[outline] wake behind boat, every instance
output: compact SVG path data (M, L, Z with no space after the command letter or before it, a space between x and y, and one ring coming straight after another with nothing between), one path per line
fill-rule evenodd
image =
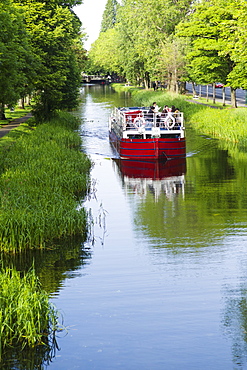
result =
M111 143L114 145L121 158L132 159L138 159L153 160L186 157L185 131L183 115L183 112L150 113L150 108L142 107L126 107L124 108L115 108L112 113L109 120L109 135Z

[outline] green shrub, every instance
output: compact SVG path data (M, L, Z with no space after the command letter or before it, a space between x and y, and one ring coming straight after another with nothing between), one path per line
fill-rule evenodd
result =
M38 279L33 269L31 270L22 277L20 272L9 268L0 272L0 335L0 361L4 353L9 348L18 348L22 350L26 347L33 347L39 345L47 345L49 341L48 337L58 329L58 311L49 303L48 294L41 289Z

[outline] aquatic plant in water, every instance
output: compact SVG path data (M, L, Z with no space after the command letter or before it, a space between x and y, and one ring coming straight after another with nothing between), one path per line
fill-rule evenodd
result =
M48 294L42 290L38 279L35 274L33 268L27 273L22 276L22 273L10 268L0 270L0 363L3 361L5 352L9 350L23 350L27 348L33 348L39 346L44 346L46 354L53 348L54 334L59 327L58 320L58 311L49 303Z

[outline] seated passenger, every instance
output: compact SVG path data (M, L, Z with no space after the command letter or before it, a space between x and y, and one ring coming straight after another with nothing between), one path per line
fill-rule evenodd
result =
M180 112L178 108L175 108L175 111L173 115L174 115L176 124L174 125L178 127L181 125L181 117Z
M171 110L170 109L167 105L165 105L162 111L162 113L166 114L167 113Z
M154 115L155 111L155 107L156 103L154 102L150 107L147 113L147 120L150 120L148 121L153 122Z

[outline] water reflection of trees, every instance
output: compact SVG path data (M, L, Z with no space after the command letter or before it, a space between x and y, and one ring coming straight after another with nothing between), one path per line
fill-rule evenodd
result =
M132 105L132 101L131 94L127 92L117 93L115 93L111 86L107 85L99 85L95 84L93 85L87 84L89 85L84 85L82 89L82 95L85 95L89 93L94 103L104 103L107 101L112 107L125 106L130 106Z
M182 252L185 247L203 247L221 242L231 228L243 226L247 220L246 193L243 185L247 180L246 161L243 160L243 155L232 159L227 148L219 149L218 141L208 139L204 137L195 137L192 141L191 136L186 142L188 155L186 162L186 170L184 186L184 194L180 192L174 197L167 197L164 191L155 201L150 191L135 203L135 223L138 231L142 233L152 240L156 240L156 246L163 247Z
M12 267L20 271L25 272L34 267L36 274L39 278L42 288L51 295L57 294L62 285L65 278L72 278L78 275L80 270L91 260L91 250L84 248L84 236L70 238L63 240L52 246L50 250L27 252L21 254L11 255L2 254L1 259L3 268ZM32 348L24 347L26 348L7 348L2 355L2 360L0 363L0 368L8 370L17 369L29 370L42 369L50 363L55 356L58 349L58 345L56 337L57 333L53 332L50 336L44 336L44 340L43 345L39 345Z
M27 271L32 267L34 267L36 273L40 280L43 289L47 292L51 294L57 293L62 285L63 279L76 276L78 272L84 265L88 264L91 258L91 251L83 247L84 237L79 236L62 240L53 245L50 250L42 250L26 252L21 254L9 255L1 255L2 267L14 267L19 271Z
M53 336L46 339L43 345L39 345L32 348L9 348L2 353L2 360L0 364L1 369L8 370L30 370L43 369L50 364L55 357L58 347L56 339L57 337Z

